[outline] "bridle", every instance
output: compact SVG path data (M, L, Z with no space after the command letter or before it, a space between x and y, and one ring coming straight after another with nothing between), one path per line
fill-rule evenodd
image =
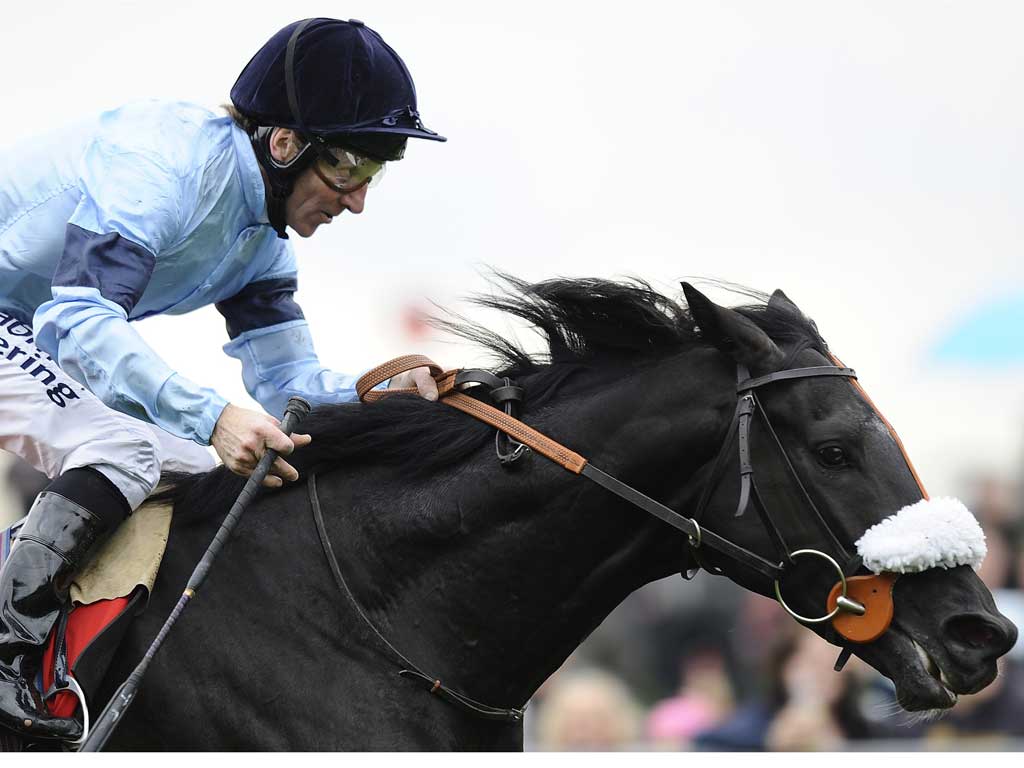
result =
M891 600L874 598L870 617L861 596L876 595L881 585L886 596L891 595L891 576L853 576L861 566L861 558L844 547L804 486L756 393L760 388L780 382L822 377L839 377L856 380L855 370L843 366L827 365L787 369L753 379L744 364L737 367L737 404L730 424L703 489L693 518L688 518L663 505L588 463L580 473L686 534L692 557L697 564L713 573L721 573L720 568L704 566L701 549L709 548L758 573L772 582L776 599L789 615L803 624L819 624L831 621L841 636L852 642L867 642L880 636L892 620ZM819 548L790 548L757 487L750 445L751 426L758 412L802 500L826 538L828 546L838 560ZM740 488L735 517L741 516L753 505L772 542L778 560L773 561L702 527L700 521L729 464L734 434L738 445ZM839 577L826 602L826 611L818 617L807 617L794 611L782 596L781 580L801 557L816 557L830 565ZM858 599L849 593L851 584L855 585ZM842 665L850 655L844 651Z
M754 507L773 545L777 560L773 563L746 549L734 555L734 559L771 579L777 600L789 614L799 621L810 624L827 622L841 611L864 614L863 606L846 596L845 579L860 569L861 559L856 553L850 553L842 544L806 489L758 396L759 388L780 382L820 377L839 377L857 379L854 369L837 366L819 366L788 369L752 379L745 365L739 364L737 368L737 403L729 429L714 462L711 474L705 485L692 520L697 526L723 476L731 454L732 436L736 435L739 458L740 491L734 517L742 517L750 506ZM837 560L821 549L796 549L787 544L784 533L773 517L757 486L750 445L750 434L753 421L758 414L805 507L812 513L812 518L827 540L827 549L836 554ZM836 606L822 616L809 618L796 613L782 598L780 581L787 569L795 565L795 558L813 556L824 560L836 571L843 589ZM702 564L699 546L692 549L695 561L707 570L712 570Z
M507 443L498 442L498 455L503 467L511 465L509 446L517 459L528 449L541 454L569 471L585 477L685 534L696 563L702 564L701 551L709 548L769 579L784 610L800 623L817 624L832 620L838 632L850 642L870 642L887 629L892 617L892 575L852 576L861 566L860 556L847 552L803 485L757 394L761 388L783 382L821 377L857 378L854 370L838 364L787 369L753 379L744 365L737 365L737 403L730 426L712 466L693 517L687 517L592 465L588 460L515 418L516 404L523 396L523 389L484 370L443 370L426 357L413 355L397 358L368 372L357 382L356 389L361 401L372 402L389 395L416 393L415 389L377 390L373 388L399 373L419 367L428 367L437 382L440 400L492 426L507 437ZM791 549L763 500L756 483L750 447L751 425L758 412L803 500L839 560L818 548ZM701 526L699 522L729 463L734 434L739 445L740 493L735 515L740 517L753 504L780 559L775 562ZM521 721L525 708L500 708L482 704L442 684L440 680L422 671L383 637L362 610L344 578L325 528L316 489L316 474L310 473L308 484L310 502L324 551L340 591L354 606L362 619L405 667L398 673L419 683L427 690L472 714L492 720ZM780 582L799 557L818 557L834 567L838 577L821 616L808 618L795 612L783 599ZM459 391L470 386L481 386L497 391L501 410ZM882 586L889 601L856 599L850 590L855 584L859 595L876 594ZM839 670L851 653L847 645L836 665Z

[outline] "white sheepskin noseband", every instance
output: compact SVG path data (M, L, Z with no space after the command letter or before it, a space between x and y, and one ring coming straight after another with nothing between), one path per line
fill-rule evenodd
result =
M872 527L855 544L865 566L876 573L888 572L903 573L918 572L935 567L950 568L967 564L977 569L986 555L985 536L977 520L958 499L950 498L939 498L930 500L922 500L906 507Z

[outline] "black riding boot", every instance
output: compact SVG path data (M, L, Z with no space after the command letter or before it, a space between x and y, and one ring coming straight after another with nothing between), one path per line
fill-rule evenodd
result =
M90 469L77 469L64 474L37 498L0 573L0 724L28 738L76 740L81 736L81 726L73 720L49 716L33 683L48 636L67 600L72 579L94 549L127 514L128 506L120 492L100 473ZM93 511L61 494L59 489L80 500L90 499Z

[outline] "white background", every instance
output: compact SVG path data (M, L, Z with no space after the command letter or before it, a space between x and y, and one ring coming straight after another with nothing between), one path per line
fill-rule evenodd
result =
M177 2L172 3L82 2L21 3L6 10L2 34L4 146L70 119L138 98L181 98L213 107L224 102L240 69L271 34L292 20L315 15L362 18L400 53L415 76L424 122L450 139L445 145L417 141L369 197L363 216L346 214L308 240L295 240L300 266L300 298L323 361L340 370L359 371L398 354L423 350L448 368L482 361L464 348L411 339L403 328L404 312L428 298L461 310L457 297L486 288L481 266L492 265L534 280L558 275L639 276L674 294L680 278L717 277L768 291L780 286L809 314L898 430L932 494L962 492L964 479L976 471L1019 472L1024 405L1021 367L981 371L930 363L929 351L971 308L1022 289L1024 178L1020 137L1024 132L1024 6L1011 2L484 3L476 2ZM188 316L144 321L138 329L183 374L240 402L247 401L235 362L219 352L225 338L221 316L211 308Z

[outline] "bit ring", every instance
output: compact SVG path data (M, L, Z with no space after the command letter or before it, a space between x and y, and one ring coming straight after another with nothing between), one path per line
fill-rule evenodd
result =
M835 608L825 615L817 618L810 618L800 615L788 606L782 596L779 580L775 579L774 584L775 595L778 601L785 611L800 622L810 624L822 623L832 619L842 610L842 603L838 601ZM834 559L825 553L812 549L800 549L791 553L790 558L802 555L815 555L825 560L833 566L839 575L841 583L841 598L847 598L847 582L846 577L842 569Z

